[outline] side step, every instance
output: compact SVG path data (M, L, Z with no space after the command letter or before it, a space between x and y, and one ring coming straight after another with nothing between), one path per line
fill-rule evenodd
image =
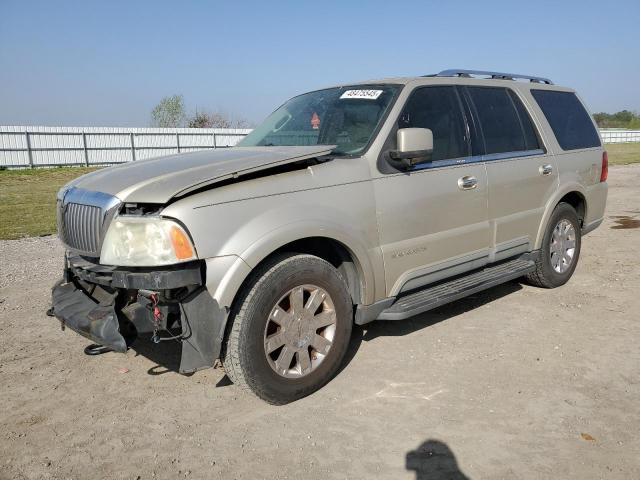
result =
M402 320L435 308L453 301L483 290L520 277L536 269L533 260L519 258L464 275L455 279L446 281L419 291L398 298L396 302L378 316L378 320Z

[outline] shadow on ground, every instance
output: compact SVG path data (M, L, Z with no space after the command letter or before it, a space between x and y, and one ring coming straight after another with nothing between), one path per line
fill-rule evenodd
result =
M431 326L491 302L522 289L521 285L516 281L503 284L430 311L402 321L376 321L363 326L354 326L351 341L338 375L347 367L356 355L363 341L368 342L382 336L403 336ZM177 373L179 368L181 356L181 344L178 340L162 342L158 344L152 342L150 333L140 335L132 346L137 355L142 355L157 364L148 370L148 375L161 375L167 373ZM231 384L226 375L216 386L221 387Z
M131 348L135 353L148 359L157 364L146 372L150 375L161 375L167 373L177 373L180 365L182 348L181 342L178 340L155 343L151 340L151 333L143 333L138 336Z
M415 472L416 480L470 480L459 468L455 456L446 443L433 439L429 439L424 442L417 448L407 453L405 459L405 466L408 471Z
M427 312L415 316L406 320L396 321L376 321L364 326L366 332L362 340L366 341L370 341L380 336L403 336L433 325L453 317L457 316L491 302L522 289L521 283L511 281L492 288L461 299Z

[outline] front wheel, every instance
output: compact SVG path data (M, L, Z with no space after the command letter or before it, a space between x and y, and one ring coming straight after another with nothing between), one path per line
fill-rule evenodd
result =
M527 280L533 285L545 288L554 288L565 284L571 277L577 265L581 247L581 231L578 217L574 208L566 203L560 203L555 208L550 217L543 239L540 255L536 262L536 270L527 275Z
M323 259L309 255L284 254L270 259L252 275L233 309L222 359L225 371L234 383L247 389L262 399L273 404L285 404L313 393L327 383L338 370L348 346L353 322L352 302L345 283L336 269Z

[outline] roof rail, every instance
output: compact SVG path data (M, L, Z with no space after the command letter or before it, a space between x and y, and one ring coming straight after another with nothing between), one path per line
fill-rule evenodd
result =
M552 85L552 81L546 78L526 75L477 70L451 69L443 70L434 76L440 77L470 77L473 75L487 76L493 79L513 80L518 79L526 79L533 83L542 83Z

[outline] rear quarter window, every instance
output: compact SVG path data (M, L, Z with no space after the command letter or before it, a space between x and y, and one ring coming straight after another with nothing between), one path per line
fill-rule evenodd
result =
M589 115L582 104L574 93L548 90L531 90L532 95L542 110L562 150L571 150L589 148L601 146L598 134Z

